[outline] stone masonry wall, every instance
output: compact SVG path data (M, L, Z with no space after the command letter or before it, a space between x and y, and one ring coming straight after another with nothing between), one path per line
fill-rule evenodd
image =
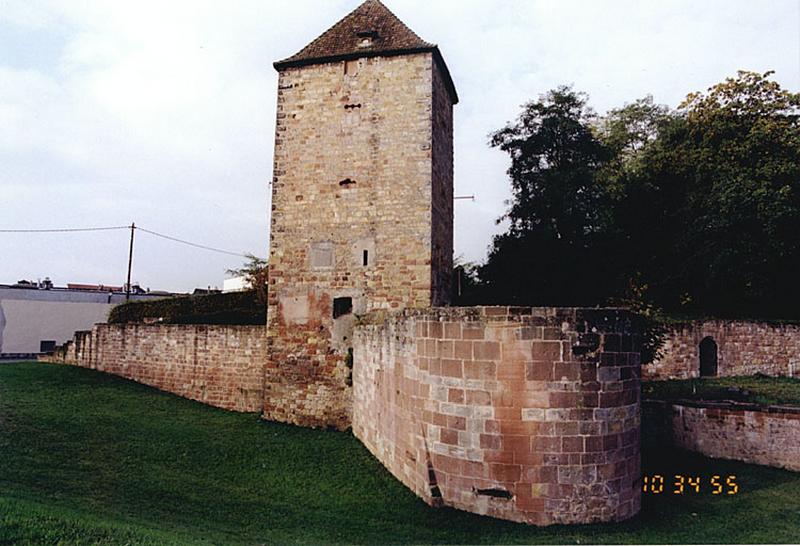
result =
M393 474L429 504L441 504L480 514L540 525L624 520L638 513L640 506L640 453L639 449L640 341L633 315L617 310L546 309L482 307L408 310L391 317L375 316L355 330L353 432Z
M450 304L453 265L454 217L454 189L453 110L452 100L437 63L433 64L432 148L432 218L431 233L432 249L431 286L433 307L444 306Z
M281 69L279 81L272 205L268 315L269 360L266 369L267 393L264 418L310 426L332 426L342 429L350 425L351 390L349 384L348 352L351 346L354 317L377 309L398 310L407 307L429 307L434 300L444 303L448 292L452 251L452 197L452 157L435 158L439 153L451 155L452 109L450 98L433 100L443 88L431 52L387 57L374 57ZM335 301L349 297L353 311L335 319ZM432 187L438 189L435 206Z
M718 376L752 375L758 372L773 376L783 376L800 375L800 326L788 324L780 325L756 322L717 320L687 323L674 326L667 332L662 350L663 356L654 362L643 366L643 376L647 379L686 379L700 376L699 345L704 338L711 337L718 346Z
M263 369L266 358L266 339L264 326L153 325L132 324L126 325L97 324L91 331L77 332L73 341L69 342L47 360L89 368L124 377L187 398L225 409L243 412L260 412L263 405Z
M698 452L710 457L728 459L800 471L800 408L781 407L777 406L761 407L740 404L686 401L671 402L657 401L645 401L646 416L644 434L658 439L660 445L673 445L680 448Z

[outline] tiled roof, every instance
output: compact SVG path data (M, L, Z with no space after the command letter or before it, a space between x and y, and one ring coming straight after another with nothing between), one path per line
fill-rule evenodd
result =
M274 63L277 70L295 66L301 66L361 57L388 56L426 52L431 52L441 68L455 104L458 99L448 70L436 45L423 40L410 29L378 0L367 0L358 7L293 56Z

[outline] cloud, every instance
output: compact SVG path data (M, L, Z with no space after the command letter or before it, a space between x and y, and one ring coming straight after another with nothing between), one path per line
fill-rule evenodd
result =
M359 3L355 0L272 2L249 0L226 3L208 1L124 2L0 1L0 228L138 223L149 228L213 246L267 255L269 201L277 79L270 63L295 53ZM703 89L742 68L758 70L776 69L778 80L791 89L800 87L797 4L790 0L721 2L546 1L386 0L387 5L424 39L440 44L463 101L456 108L456 193L477 195L477 201L456 204L456 253L470 260L482 260L509 195L506 157L487 146L487 135L516 117L520 104L567 82L591 95L591 103L601 112L653 92L657 101L675 106L688 91ZM49 275L61 283L82 280L114 284L124 277L125 232L80 239L0 237L0 281ZM148 286L178 290L221 283L225 268L239 266L238 259L207 253L143 237L137 244L135 278Z

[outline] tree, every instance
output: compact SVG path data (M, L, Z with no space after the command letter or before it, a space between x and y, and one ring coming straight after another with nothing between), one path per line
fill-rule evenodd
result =
M255 290L259 302L266 305L268 288L268 261L251 254L245 254L248 261L239 269L228 269L227 273L234 276L244 277L246 283L251 289Z
M606 147L609 153L609 160L603 167L603 177L608 190L619 192L624 191L626 179L640 167L639 160L645 147L656 140L663 129L672 119L673 115L667 106L655 104L651 94L642 99L610 111L596 124L598 137Z
M452 295L451 300L454 305L459 306L467 306L480 304L483 296L484 287L481 282L479 274L479 266L472 262L465 261L462 256L457 256L454 261L452 280Z
M599 118L588 108L586 96L563 86L524 106L520 119L491 135L491 145L509 153L512 198L503 220L509 221L509 231L494 238L488 261L479 270L484 302L534 304L600 304L625 301L653 315L662 311L723 316L795 317L800 306L800 283L796 282L800 260L800 95L782 89L767 73L741 72L702 93L691 93L675 112L657 104L648 96Z
M605 150L592 131L591 124L597 117L587 105L587 96L563 86L549 92L537 101L526 104L516 123L507 126L491 135L490 145L510 154L512 164L508 171L511 182L513 198L508 211L500 220L510 220L512 233L519 234L539 229L550 232L555 238L577 241L588 233L597 229L598 217L594 207L598 191L595 178L596 169L605 159Z
M667 106L655 104L652 95L643 98L611 111L596 124L596 132L608 151L610 157L597 174L602 181L609 217L606 244L614 256L612 302L625 304L649 315L658 312L658 308L650 299L650 276L646 272L657 270L659 266L652 263L665 256L670 246L669 238L659 237L659 228L665 226L665 216L670 209L670 204L656 200L659 193L652 180L644 175L645 167L643 159L662 134L669 131L676 115Z
M800 248L800 95L783 90L767 73L739 72L737 78L730 78L702 93L690 94L673 117L659 128L658 136L638 153L635 172L627 170L627 203L618 209L615 222L635 240L631 248L640 253L644 268L643 275L651 289L651 294L663 307L721 315L778 315L795 314L800 295L796 280Z
M512 162L508 172L511 182L512 195L507 213L497 221L509 221L510 227L506 234L495 237L488 261L479 271L487 290L486 297L495 302L548 304L589 303L605 297L604 278L596 275L604 270L604 259L596 251L607 219L603 202L603 191L597 175L599 167L607 160L607 150L595 136L592 127L597 118L587 104L587 96L568 87L560 87L525 105L518 121L490 135L490 145L509 154Z

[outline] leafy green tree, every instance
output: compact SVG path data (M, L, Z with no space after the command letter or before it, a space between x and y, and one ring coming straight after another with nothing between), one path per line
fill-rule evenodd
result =
M630 250L640 257L640 273L649 288L649 296L665 308L720 315L796 315L800 297L796 279L800 258L800 95L784 90L766 74L740 71L738 75L710 88L707 92L690 94L674 116L660 124L657 137L642 148L632 168L626 168L624 197L615 211L615 225L629 237Z
M587 105L586 96L563 86L524 106L518 121L491 135L491 145L509 153L512 196L507 213L500 219L509 221L509 231L495 238L488 260L479 270L483 301L566 305L625 302L653 317L665 311L724 316L796 317L800 303L800 283L796 282L800 260L800 95L782 89L767 73L742 72L702 93L691 93L675 112L654 103L649 96L597 118Z
M266 305L268 288L268 261L251 254L245 254L247 261L241 268L227 270L227 273L234 276L244 277L246 283L250 288L255 290L259 302Z
M642 167L639 161L646 146L655 141L667 123L671 122L673 114L667 106L655 104L651 94L619 109L613 109L596 123L596 130L598 137L606 147L610 155L609 160L604 166L602 175L608 191L617 197L624 194L628 178Z
M602 273L605 261L596 250L607 219L603 204L603 191L596 173L609 155L592 130L597 117L588 106L586 96L567 87L560 87L525 105L518 120L491 135L490 145L510 154L511 164L508 173L511 181L512 195L507 213L497 221L507 220L510 226L508 232L495 238L487 263L479 269L486 288L485 298L495 302L549 304L592 303L606 295Z
M560 87L549 92L537 101L526 104L517 121L492 134L490 144L511 156L511 166L508 171L511 182L513 198L508 211L500 220L510 220L512 233L524 233L539 229L550 232L556 238L577 241L598 228L599 217L594 206L598 195L595 173L605 158L605 150L591 130L597 115L587 106L587 96L568 87Z
M651 262L664 256L665 247L670 248L669 238L656 239L658 230L666 225L663 216L670 208L667 204L654 201L659 192L645 173L647 167L643 159L664 132L669 131L676 116L667 106L655 104L651 95L619 108L613 109L596 124L596 133L607 149L610 157L598 174L602 182L609 219L606 237L607 251L613 255L614 265L611 271L614 276L611 304L624 304L648 315L659 312L659 308L650 299L650 272L659 268Z

